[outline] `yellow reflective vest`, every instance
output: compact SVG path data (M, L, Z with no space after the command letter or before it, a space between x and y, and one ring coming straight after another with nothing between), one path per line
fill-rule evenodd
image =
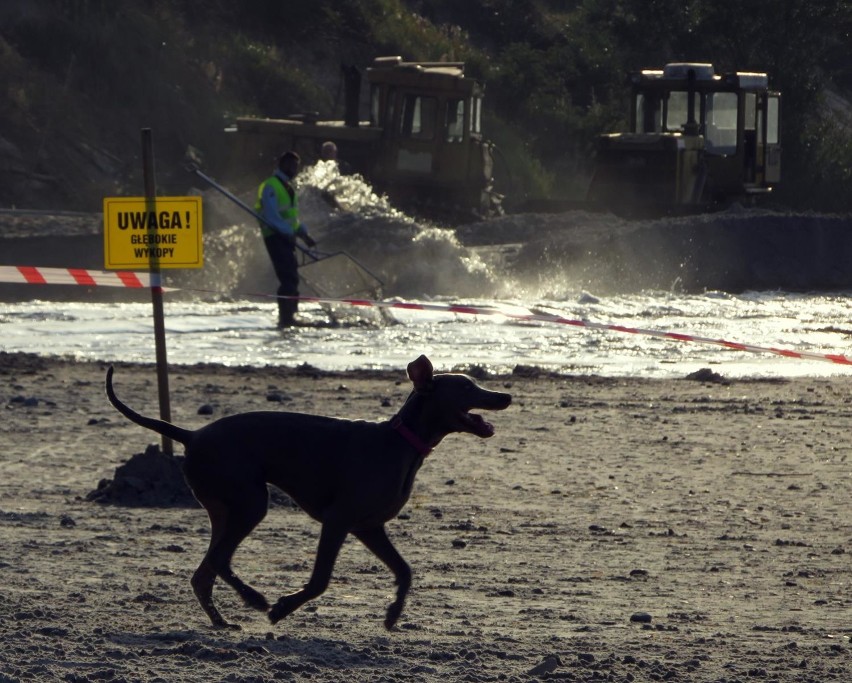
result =
M294 239L301 226L298 216L298 204L296 194L292 189L288 190L281 178L273 174L259 185L255 209L258 214L263 215L262 198L265 188L270 185L274 190L280 217L290 228L290 234ZM266 237L281 232L261 221L259 225L263 236Z

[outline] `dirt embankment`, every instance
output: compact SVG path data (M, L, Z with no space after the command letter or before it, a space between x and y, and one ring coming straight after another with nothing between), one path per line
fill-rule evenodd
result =
M852 215L800 214L750 209L734 209L718 213L650 220L624 220L609 214L580 213L515 215L458 228L462 243L474 246L513 242L516 246L509 259L509 271L535 273L544 278L555 276L576 282L597 293L622 293L650 289L692 291L717 290L735 293L749 290L834 291L852 288Z

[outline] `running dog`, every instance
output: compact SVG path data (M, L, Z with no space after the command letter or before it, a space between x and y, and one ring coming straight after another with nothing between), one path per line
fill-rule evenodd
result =
M423 354L406 368L414 389L393 420L381 422L355 421L307 414L267 411L243 413L225 417L194 431L139 414L118 399L112 386L113 367L106 374L106 393L111 404L129 420L185 445L184 475L191 489L210 517L211 532L210 546L191 580L192 590L215 627L240 628L225 621L213 601L213 587L217 576L235 589L247 606L266 612L273 625L326 590L341 546L351 532L393 572L398 589L394 601L387 609L384 625L390 630L400 617L411 582L411 569L388 538L384 525L398 514L409 499L415 476L429 453L450 433L461 432L487 439L495 433L492 425L470 410L503 410L511 404L510 394L485 389L465 374L434 374L430 360ZM234 551L267 514L269 482L287 493L306 513L322 524L313 572L305 587L278 600L272 607L263 595L242 581L230 568Z

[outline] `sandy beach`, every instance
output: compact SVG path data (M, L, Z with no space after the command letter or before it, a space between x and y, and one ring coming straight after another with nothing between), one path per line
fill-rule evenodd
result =
M0 681L204 681L711 681L844 682L852 680L852 528L849 385L845 379L728 380L709 373L701 379L648 380L546 375L522 368L509 376L480 378L483 385L513 393L513 406L490 417L497 431L488 441L453 434L430 455L419 475L409 504L387 530L415 573L412 590L397 628L385 632L381 621L394 589L390 573L355 540L346 541L327 593L273 627L263 614L244 607L232 590L218 582L215 596L225 617L242 625L242 631L213 630L192 594L189 579L208 544L208 519L201 508L186 504L150 505L91 493L158 438L121 417L107 402L103 390L105 364L0 353L4 418L0 424L0 579ZM308 368L236 368L208 365L170 368L172 421L192 429L224 415L256 409L286 410L374 420L390 419L409 393L405 372L325 374ZM301 586L309 577L319 526L299 510L278 503L235 556L234 569L272 600ZM146 414L157 414L156 374L152 365L117 365L115 389L128 404Z

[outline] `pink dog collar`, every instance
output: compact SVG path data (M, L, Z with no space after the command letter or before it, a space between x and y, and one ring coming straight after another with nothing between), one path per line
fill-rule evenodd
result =
M400 416L396 415L391 421L391 427L395 430L422 456L427 456L433 450L427 445L410 429L404 424Z

